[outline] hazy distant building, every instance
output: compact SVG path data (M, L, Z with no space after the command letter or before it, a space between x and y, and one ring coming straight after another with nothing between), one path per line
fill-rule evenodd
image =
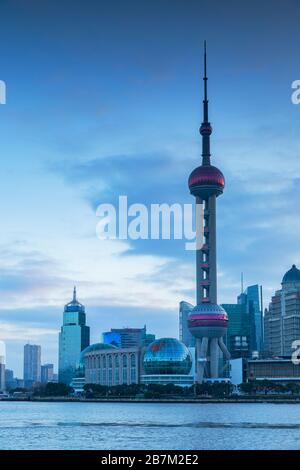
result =
M5 369L5 380L6 390L11 390L9 389L15 388L16 384L16 382L14 378L14 374L13 370L7 369Z
M281 289L276 291L269 305L269 309L265 311L264 323L265 351L271 356L291 356L292 350L292 342L300 339L300 271L294 264L291 269L283 276Z
M41 382L44 384L46 384L53 381L54 369L54 365L52 364L45 364L41 366Z
M149 344L155 340L155 335L151 335L147 334L146 329L146 325L142 328L130 328L112 329L108 332L103 332L103 344L110 344L117 347L124 348L129 348L142 347Z
M85 307L76 299L76 288L74 288L73 297L72 301L64 307L63 320L63 325L59 334L59 382L70 384L75 373L76 367L78 363L81 351L89 345L90 341L90 328L86 324L86 320Z
M184 343L187 347L195 347L196 342L196 338L192 335L188 327L188 323L187 321L189 313L191 312L194 307L193 305L185 301L181 301L179 305L179 340Z
M41 381L41 346L37 345L26 344L24 347L24 365L23 372L24 370L23 377L25 386L30 386Z
M5 343L2 341L0 341L0 391L4 391L6 387L5 380L5 372L6 354L6 350Z

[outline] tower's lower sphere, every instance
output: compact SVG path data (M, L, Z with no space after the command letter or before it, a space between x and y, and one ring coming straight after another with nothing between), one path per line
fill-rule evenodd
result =
M199 304L191 311L188 317L188 327L192 335L198 338L218 338L222 337L226 334L228 323L228 317L226 311L220 306L216 304Z

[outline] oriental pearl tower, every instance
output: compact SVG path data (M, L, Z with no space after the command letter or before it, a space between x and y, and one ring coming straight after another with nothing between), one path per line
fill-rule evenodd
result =
M190 313L188 317L188 326L190 331L196 338L196 355L197 359L196 370L196 383L202 383L205 371L206 378L213 379L219 379L219 365L220 349L227 360L231 357L223 341L223 337L226 333L228 324L227 314L223 308L217 304L217 281L216 258L216 200L223 192L225 181L223 174L217 167L211 165L210 142L210 136L212 132L212 128L208 118L207 80L206 65L206 41L204 47L204 81L203 120L199 131L202 137L202 164L193 170L189 177L188 183L190 192L196 199L196 238L197 242L196 253L197 304Z

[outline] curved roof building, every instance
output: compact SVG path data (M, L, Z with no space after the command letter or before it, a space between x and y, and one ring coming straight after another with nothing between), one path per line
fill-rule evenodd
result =
M295 284L300 285L300 270L297 268L295 264L293 264L291 269L287 271L283 277L282 281L282 285L292 284L297 283Z
M151 343L145 351L143 359L143 365L144 373L149 375L154 374L181 374L188 375L192 366L192 357L188 348L180 341L174 338L161 338Z
M93 352L105 350L112 350L118 349L117 347L111 344L99 343L96 343L92 344L87 347L80 353L79 362L76 372L76 376L84 376L85 364L85 355L90 352Z

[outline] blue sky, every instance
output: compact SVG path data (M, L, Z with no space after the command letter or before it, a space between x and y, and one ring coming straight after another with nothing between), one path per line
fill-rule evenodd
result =
M0 106L1 181L0 284L0 306L1 338L7 342L7 366L22 374L22 345L28 341L42 345L43 362L57 362L57 335L62 319L62 307L70 298L74 282L78 287L78 296L85 305L93 340L110 327L145 325L159 336L177 336L177 313L179 300L194 301L194 255L184 250L183 242L151 241L144 242L99 241L95 233L97 219L94 208L101 202L114 202L120 194L126 194L132 203L193 202L186 186L189 173L200 162L201 144L198 130L202 117L202 45L205 38L208 43L210 116L213 127L212 146L213 161L225 173L226 189L218 204L219 302L233 302L240 289L240 274L243 270L246 284L263 283L266 305L274 289L279 288L282 276L292 263L300 264L299 232L300 124L300 107L291 103L291 82L300 78L298 55L300 3L295 0L242 2L238 1L166 0L138 1L0 0L0 78L7 84L7 104Z

